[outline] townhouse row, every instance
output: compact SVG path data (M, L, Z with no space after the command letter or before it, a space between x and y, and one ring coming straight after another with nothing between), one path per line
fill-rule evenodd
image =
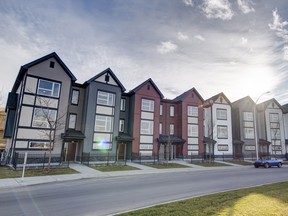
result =
M256 105L254 101L248 96L232 103L223 93L218 94L205 101L196 89L192 88L174 99L164 99L163 95L152 79L148 79L132 90L128 92L110 68L103 71L82 84L76 83L76 78L55 52L20 67L21 68L12 89L8 96L6 107L7 115L4 136L7 140L6 149L9 156L16 152L22 152L29 151L42 154L51 148L53 154L62 154L65 160L79 160L83 153L92 153L105 154L109 152L116 155L118 160L140 154L147 156L158 155L171 159L202 155L206 157L222 157L223 155L236 158L246 158L255 157L258 149L260 155L272 154L281 157L286 156L288 149L288 125L287 106L282 106L274 99Z

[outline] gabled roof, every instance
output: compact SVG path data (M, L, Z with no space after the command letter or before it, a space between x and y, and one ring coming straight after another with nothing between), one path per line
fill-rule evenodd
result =
M139 85L135 88L130 91L129 94L133 94L135 93L148 83L150 82L151 84L155 89L160 96L162 100L164 98L163 94L161 92L151 78L149 78L149 79L145 81L141 84Z
M286 105L282 105L283 114L284 113L288 113L288 104L284 104Z
M266 110L266 109L270 103L274 102L283 112L283 108L282 107L275 98L271 98L273 99L270 99L261 103L256 105L258 111L259 110Z
M178 96L173 100L178 101L182 101L186 98L190 91L191 93L191 91L195 92L201 101L204 102L204 100L197 90L193 87L194 88L192 88Z
M213 103L221 96L227 101L230 106L231 104L231 103L229 99L227 98L223 92L220 93L206 100L205 99L205 103L204 101L205 105L209 107L210 105L211 107L211 102Z
M250 96L245 96L247 97L244 97L240 99L237 99L239 100L233 102L232 105L233 106L237 107L238 106L241 104L243 106L248 103L250 103L255 104L255 103Z
M94 81L98 78L106 74L110 74L110 75L116 82L121 89L121 90L123 93L126 89L125 88L113 72L110 68L108 68L106 69L100 73L90 79L86 81L83 85L87 85Z
M67 74L71 79L74 83L77 79L76 78L69 69L55 52L53 52L49 54L31 62L22 66L21 67L19 71L18 75L12 89L12 92L16 92L18 88L21 81L28 70L29 68L47 60L53 57L53 58L57 59L56 60L61 66Z

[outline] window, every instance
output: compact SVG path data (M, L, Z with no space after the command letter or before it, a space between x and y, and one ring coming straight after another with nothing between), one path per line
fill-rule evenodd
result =
M227 126L218 126L217 129L218 138L223 139L227 139L228 137L228 130Z
M97 100L97 104L109 106L114 106L115 104L115 94L101 91L98 91Z
M49 142L40 142L32 141L30 142L29 143L29 148L34 149L49 149ZM51 148L53 148L53 144L52 143Z
M162 123L160 123L159 126L159 134L162 134Z
M196 106L188 106L187 109L188 109L187 114L188 112L188 116L197 117L198 117L198 107Z
M39 82L37 92L37 94L42 95L54 97L59 97L60 89L60 83L58 83L50 81L40 79Z
M140 132L141 134L145 134L152 135L153 133L153 121L143 120L141 120L141 125Z
M55 127L55 124L57 112L56 110L52 110L40 108L35 108L34 111L34 113L32 125L34 127L48 128Z
M279 114L277 113L271 113L269 114L270 120L270 122L279 122Z
M254 139L254 128L244 128L244 138L247 139Z
M126 101L127 100L122 98L121 100L120 109L121 111L125 111Z
M79 92L80 94L79 90L77 90L73 89L72 92L72 94L71 103L75 105L78 105L79 99Z
M243 120L246 121L253 121L254 117L253 119L253 113L251 112L243 112Z
M96 115L95 126L95 131L100 132L112 132L113 130L113 117L109 116Z
M188 136L191 137L198 137L198 125L193 125L189 124L188 127Z
M154 111L154 102L153 100L143 99L142 98L141 109L143 111L155 112Z
M273 140L277 139L281 139L281 136L280 129L271 129L271 139Z
M220 120L227 120L227 110L225 109L217 109L217 119Z
M160 108L160 116L164 115L163 114L163 105L161 103Z
M76 125L76 119L77 115L75 114L70 114L69 117L69 126L68 124L69 129L75 129Z
M54 61L50 61L50 68L54 68L55 64L55 62Z
M174 135L174 124L170 124L170 135Z
M170 106L170 116L173 117L174 115L174 106Z
M119 124L119 132L124 132L125 121L122 119L120 119Z

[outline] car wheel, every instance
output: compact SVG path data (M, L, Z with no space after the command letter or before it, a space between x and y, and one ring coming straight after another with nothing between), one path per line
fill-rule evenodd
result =
M282 163L278 163L277 167L280 168L282 167Z
M269 164L267 163L265 163L264 166L265 168L269 168Z
M255 168L259 168L259 166L258 165L254 165Z

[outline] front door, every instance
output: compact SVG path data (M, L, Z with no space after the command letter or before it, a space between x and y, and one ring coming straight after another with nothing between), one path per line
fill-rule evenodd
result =
M75 161L76 147L77 144L74 142L72 144L72 142L68 144L67 155L66 161Z
M119 144L118 155L118 160L124 160L126 155L125 153L126 149L126 145L124 144Z

